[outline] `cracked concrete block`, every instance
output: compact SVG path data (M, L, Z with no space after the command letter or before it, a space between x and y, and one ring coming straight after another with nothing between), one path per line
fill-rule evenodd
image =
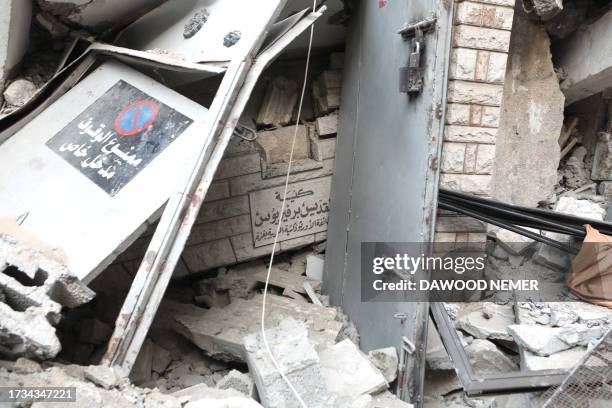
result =
M512 337L507 330L508 326L515 323L514 313L511 305L500 305L488 302L473 303L462 305L459 311L457 319L457 326L476 338L483 339L491 339L513 341Z
M548 356L572 347L562 340L558 336L562 329L544 326L534 325L512 325L508 327L508 330L518 344L531 352L540 356Z
M30 358L41 360L53 358L61 351L61 345L56 335L55 330L43 314L37 312L30 308L23 312L17 312L4 303L0 303L0 353L12 357L17 357L24 356Z
M216 388L221 389L233 389L250 398L255 398L255 385L253 380L251 376L247 373L243 373L237 370L231 370L228 374L216 383Z
M572 368L584 357L587 352L587 347L576 347L574 348L558 352L546 357L537 355L528 351L525 351L525 369L530 370L548 370L553 369L568 370Z
M395 347L387 347L384 348L373 350L368 353L369 360L381 371L387 383L392 383L397 378L398 362L399 364L397 351Z
M366 358L353 342L348 339L346 339L325 350L319 352L319 357L321 361L321 369L324 380L330 392L337 397L357 397L365 394L369 394L373 395L387 388L387 383L384 376L376 366Z
M290 318L280 321L279 325L266 331L267 344L278 365L307 406L313 408L320 408L328 406L330 395L325 383L319 357L309 339L309 333L305 324ZM263 405L268 408L297 408L301 405L276 368L266 349L261 333L255 332L243 338L246 350L249 369L254 378Z
M229 305L223 308L202 309L194 306L186 310L179 310L173 316L175 330L187 338L213 358L225 361L244 361L246 356L242 338L251 333L260 331L261 309L263 295L257 295L250 299L236 299ZM317 350L321 350L335 343L342 326L341 322L336 321L337 311L332 308L328 308L311 304L299 303L285 297L268 294L267 300L266 327L275 327L283 320L290 317L294 319L305 323L309 331L310 340Z
M119 382L119 379L113 368L105 366L90 365L85 369L84 374L85 378L95 384L105 389L111 389L117 386Z

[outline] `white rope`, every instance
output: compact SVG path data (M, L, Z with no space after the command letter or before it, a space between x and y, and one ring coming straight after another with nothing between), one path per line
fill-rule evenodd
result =
M281 216L277 227L267 272L263 295L261 319L261 334L267 352L274 366L298 401L302 408L308 408L291 382L283 372L279 364L275 358L269 346L265 331L265 324L266 302L268 288L274 256L283 220L283 216L285 208L289 181L292 165L294 149L298 131L304 97L306 91L313 37L314 33L314 22L310 28L310 33L303 85L299 102L297 117L291 147L284 188L283 198L280 212ZM316 0L313 0L312 12L316 12Z

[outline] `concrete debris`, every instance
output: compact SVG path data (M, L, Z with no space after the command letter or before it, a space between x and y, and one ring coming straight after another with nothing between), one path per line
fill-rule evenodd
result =
M257 125L286 125L291 121L297 101L298 95L298 85L296 81L288 79L280 75L270 83L259 111L256 121Z
M542 326L522 325L512 325L507 328L516 342L521 346L535 354L542 356L549 356L553 354L570 348L571 346L563 341L557 336L562 329Z
M558 14L563 10L563 0L531 0L534 9L537 14L543 21L547 21L551 19Z
M317 117L323 116L339 108L340 104L341 89L342 83L342 73L338 70L327 70L322 72L320 76L312 82L312 93L315 113Z
M304 284L307 280L307 278L302 276L296 275L290 272L273 268L270 271L269 285L276 286L283 289L288 289L298 293L307 294L304 288ZM255 274L253 277L257 282L265 283L267 275L267 271L262 271Z
M370 351L368 354L370 360L381 372L388 384L392 383L397 378L398 362L399 364L397 351L395 347L388 347Z
M43 370L40 364L32 360L25 358L21 357L16 360L12 365L12 369L15 373L22 374L30 374L39 372L43 371Z
M241 32L237 30L233 31L232 31L225 35L224 39L223 40L223 45L228 48L231 47L237 43L241 38Z
M21 107L26 103L35 95L37 91L37 87L30 81L25 79L18 79L11 82L6 88L3 93L4 99L7 104L12 107Z
M495 232L496 241L504 250L513 255L522 255L529 249L535 245L536 241L533 240L524 236L502 228ZM539 231L531 228L525 228L528 230L539 234Z
M530 370L549 370L553 369L568 370L574 367L584 356L587 352L587 347L577 347L555 353L547 357L539 356L528 351L526 351L524 355L525 369Z
M463 330L478 339L491 339L512 341L512 336L508 333L507 329L509 325L514 324L515 320L514 313L511 305L500 305L488 302L472 303L466 304L460 307L457 319L457 327Z
M216 388L221 389L233 389L250 398L255 398L255 385L253 380L249 374L246 374L236 370L232 370L216 384Z
M259 132L256 142L260 147L263 153L263 158L267 164L288 163L295 130L295 126L286 126L274 130ZM310 158L310 144L308 136L308 131L307 126L299 125L297 131L296 139L294 147L293 160L303 160ZM277 121L273 118L271 119L263 119L267 121Z
M277 326L266 331L267 342L271 353L275 358L278 365L291 383L306 405L314 408L327 406L330 395L325 383L321 380L324 373L320 364L319 357L309 339L309 331L304 323L291 319L283 319ZM268 408L285 408L300 407L299 403L277 370L266 350L260 332L255 332L243 338L246 350L249 369L254 378L263 405Z
M245 353L242 339L250 333L254 333L260 330L260 316L262 300L262 295L257 295L250 300L238 299L222 309L214 308L207 310L193 307L186 311L179 312L174 316L175 330L186 337L212 357L224 361L245 361ZM284 319L289 317L305 322L308 327L311 341L317 350L323 349L330 345L334 344L342 327L342 323L335 320L337 313L335 309L327 308L310 304L298 303L284 297L269 294L267 298L267 305L266 326L274 327Z
M475 373L478 375L509 372L518 370L518 365L505 354L493 343L487 340L475 339L473 342L465 347L466 352L470 360L471 365Z
M89 380L95 384L103 388L107 389L111 389L117 386L119 382L117 375L111 367L91 365L85 369L84 374L85 378Z
M338 112L332 112L331 114L324 116L316 118L315 125L316 130L319 137L323 138L327 137L331 137L337 134L339 115L338 117Z
M194 402L204 400L221 400L231 398L236 398L245 397L241 393L231 388L227 389L220 389L209 386L205 384L197 384L173 393L170 395L180 400L186 402Z
M353 397L357 397L363 394L375 394L386 389L387 385L385 378L380 371L373 363L364 356L354 343L347 339L319 353L319 357L321 361L321 371L327 387L332 394L338 398Z
M197 401L191 402L185 405L184 408L263 408L262 405L251 399L240 397L229 397L231 398L213 399L205 398Z
M207 9L203 8L194 13L194 14L190 19L184 26L183 36L187 39L192 37L199 32L208 19L210 15Z

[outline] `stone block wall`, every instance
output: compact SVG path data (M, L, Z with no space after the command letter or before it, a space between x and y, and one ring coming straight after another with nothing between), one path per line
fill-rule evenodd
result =
M276 192L284 188L285 172L270 172L264 157L268 156L259 144L234 137L227 149L208 192L174 275L180 276L253 259L271 254L273 237L261 235L262 219L280 209L281 202L276 198ZM288 205L296 219L308 221L319 219L318 228L312 222L301 228L281 234L277 248L279 252L326 240L327 210L319 208L329 205L329 189L335 152L336 138L319 139L310 127L311 158L294 162L290 179ZM115 260L114 266L121 265L132 275L137 271L155 229L151 228ZM275 232L275 226L270 224L268 229ZM293 129L292 126L280 129Z
M456 1L451 56L450 60L446 118L441 165L440 187L487 197L492 195L492 179L496 139L498 130L514 10L515 0L476 0L472 1ZM472 218L462 216L445 211L439 211L436 227L436 242L478 242L485 239L486 224Z

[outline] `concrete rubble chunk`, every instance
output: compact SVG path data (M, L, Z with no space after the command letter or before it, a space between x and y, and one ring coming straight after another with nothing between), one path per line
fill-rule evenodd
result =
M202 383L200 384L194 385L171 394L174 397L184 401L194 402L206 399L224 399L238 397L243 397L243 394L231 388L227 389L220 389L212 387Z
M187 310L178 311L173 317L175 325L174 329L187 338L213 358L225 361L245 361L245 352L243 342L244 336L260 330L261 310L263 295L257 295L250 299L237 299L223 309L213 308L208 310L199 308L194 306ZM306 323L309 333L310 340L316 349L320 350L334 344L342 327L342 323L335 320L338 312L332 308L328 308L307 303L298 303L285 297L268 294L267 300L266 327L275 327L284 319L289 317Z
M540 356L548 356L572 347L560 339L557 335L564 329L537 325L528 325L521 324L508 326L508 330L518 344L529 351Z
M309 333L305 324L290 318L281 321L277 326L266 331L266 336L270 351L280 368L307 406L311 408L326 407L331 397L325 383L319 358L313 346L309 340ZM287 408L300 407L301 405L276 368L266 349L261 333L255 332L244 338L244 344L246 349L249 371L253 375L262 404L268 408Z
M311 255L307 257L306 268L306 276L319 282L323 280L324 262L323 257L316 255Z
M304 284L307 280L306 277L300 276L287 271L273 268L270 271L269 285L276 286L283 289L289 289L295 292L305 294ZM261 271L254 275L254 279L259 282L265 283L267 275L267 271Z
M215 399L210 399L206 398L186 404L183 408L263 408L262 405L251 399L246 398L242 397L229 397L231 398Z
M395 347L387 347L384 348L373 350L368 353L369 360L381 371L387 383L392 383L397 378L398 362L399 364L397 351Z
M525 352L525 369L530 370L548 370L553 369L568 370L572 368L584 357L587 352L587 347L576 347L556 353L555 353L547 357L539 356L528 351Z
M43 370L40 364L30 359L21 357L16 360L12 367L13 371L17 373L24 374L30 374L39 372L43 371Z
M316 118L315 125L318 136L322 138L331 137L337 134L339 115L338 117L338 112L332 112L330 115L323 116Z
M253 380L248 373L243 373L237 370L232 370L216 384L216 388L221 389L233 389L250 398L255 398L255 385Z
M23 312L17 312L4 303L0 303L0 353L12 357L19 357L21 356L41 360L49 359L57 356L61 349L61 345L57 336L54 328L43 314L37 312L31 308Z
M268 88L256 119L257 124L264 125L285 125L290 122L297 102L298 94L298 86L296 81L288 79L282 76L279 76L272 80Z
M353 342L347 339L327 349L319 352L322 374L328 389L335 397L356 397L365 394L375 394L387 388L387 383L384 376L376 366L366 358Z
M533 7L538 16L544 21L548 21L558 14L563 10L563 0L532 0Z
M366 408L413 408L412 404L405 402L399 399L393 394L387 391L374 395Z
M5 102L10 106L15 107L21 107L33 97L37 91L36 86L31 81L24 79L17 79L9 84L4 91L4 94L3 94Z
M490 374L492 373L509 372L518 370L518 365L506 355L493 343L487 340L475 339L470 344L465 347L466 352L470 360L471 365L474 371L478 375Z
M112 389L118 385L119 379L116 373L111 367L91 365L86 368L84 372L85 378L93 383L106 389Z
M497 243L505 250L510 253L514 255L521 255L530 248L535 245L535 241L522 235L513 232L502 228L495 232ZM532 232L539 234L538 230L531 228L524 228Z
M256 142L261 149L262 155L267 164L288 163L293 140L293 136L296 130L294 126L287 126L273 130L258 132L258 136ZM310 144L307 126L299 125L297 129L296 139L294 147L293 160L302 160L310 158Z
M457 326L476 338L512 341L512 337L507 330L508 326L515 323L514 313L511 305L500 305L488 302L481 303L472 303L463 305L459 311L457 319Z

